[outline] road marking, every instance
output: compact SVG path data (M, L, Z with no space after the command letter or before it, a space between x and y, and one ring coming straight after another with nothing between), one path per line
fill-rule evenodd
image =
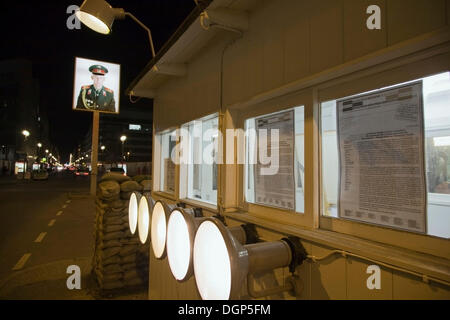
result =
M48 226L50 226L50 227L54 225L56 221L56 219L53 219L49 222Z
M66 202L67 204L71 203L71 200L67 200Z
M62 207L63 209L67 207L67 205L63 205Z
M59 216L64 212L62 211L58 211L56 215Z
M27 253L23 255L17 263L12 269L13 270L18 270L22 269L27 261L31 255L31 253Z
M39 235L34 242L36 243L40 243L46 235L47 233L45 232L40 233Z

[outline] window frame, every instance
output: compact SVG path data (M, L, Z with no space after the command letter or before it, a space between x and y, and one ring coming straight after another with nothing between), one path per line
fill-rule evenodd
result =
M175 178L174 176L175 189L174 194L160 189L161 181L161 156L162 148L161 139L162 135L169 133L174 132L174 130L178 137L178 127L173 127L160 131L154 134L153 139L154 143L153 150L153 175L152 173L153 181L153 186L152 193L161 197L176 201L178 199L179 189L179 165L175 164Z
M439 54L422 57L416 57L413 61L401 62L397 65L393 63L381 64L342 78L331 80L316 87L317 93L315 104L315 109L318 115L317 133L320 137L321 129L321 103L326 101L339 99L345 97L407 82L441 73L450 71L450 52L447 51ZM366 240L380 242L387 245L408 249L449 259L450 251L447 250L450 240L430 235L421 234L360 222L324 216L322 214L323 207L322 190L322 142L320 138L318 142L319 162L319 187L318 191L319 201L318 219L320 229L357 237Z
M317 163L314 159L316 158L314 151L315 147L307 138L315 135L314 130L314 125L315 121L308 121L315 117L313 110L313 92L310 88L291 95L281 97L268 101L257 104L248 109L232 111L232 120L234 125L233 129L241 129L245 131L245 123L247 119L254 118L274 113L286 111L300 106L304 106L304 168L305 166L303 193L304 191L304 213L299 213L294 210L272 207L261 204L247 202L245 198L245 164L241 164L237 165L237 177L238 191L237 200L239 209L248 213L249 215L269 221L311 229L318 225L317 219L313 213L317 211L316 201L313 201L315 186L317 182L312 173L318 170ZM245 139L240 151L245 154L246 147Z
M216 191L217 195L216 200L216 204L198 199L188 198L189 192L189 164L181 163L180 161L178 173L179 172L178 190L179 200L186 203L191 204L198 207L202 207L213 211L217 211L219 206L219 202L221 189L220 187L219 178L221 165L219 162L217 165L217 178ZM189 126L196 121L207 121L212 119L217 118L218 126L217 128L218 132L221 132L221 127L220 115L217 111L216 113L209 114L200 118L195 119L181 125L180 125L179 129L185 128L185 129L189 130ZM180 143L180 138L179 131L177 131L177 139ZM220 156L220 140L218 146L218 153ZM188 144L190 154L191 141L189 141Z

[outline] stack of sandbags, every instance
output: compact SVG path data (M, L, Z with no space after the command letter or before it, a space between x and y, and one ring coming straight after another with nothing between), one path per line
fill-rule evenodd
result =
M151 190L152 184L152 180L151 176L147 175L138 175L134 177L133 176L133 180L137 182L143 187L143 191L146 192L150 192Z
M96 208L95 249L94 247L93 270L96 278L99 285L102 290L118 289L127 287L146 286L148 285L149 246L141 244L136 234L132 235L129 229L128 220L128 209L129 197L133 191L143 191L143 187L137 182L132 180L128 177L118 173L107 173L101 178L97 189Z

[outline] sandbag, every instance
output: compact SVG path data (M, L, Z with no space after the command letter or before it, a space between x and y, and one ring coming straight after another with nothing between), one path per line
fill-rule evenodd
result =
M120 271L119 273L107 274L103 275L102 280L104 283L108 282L112 282L117 281L123 279L123 275Z
M107 282L103 283L103 289L110 290L115 289L122 288L124 287L124 283L122 281L118 280L119 281Z
M151 180L151 176L149 175L137 175L132 178L132 180L133 180L139 183L144 180Z
M107 216L109 217L104 217L102 222L106 225L116 225L123 224L123 218L121 217L111 217Z
M134 192L121 192L120 195L120 199L125 200L129 199L132 196L130 195Z
M121 183L120 187L122 192L126 192L141 191L142 189L142 187L138 182L134 181L126 181L122 183Z
M119 272L123 272L123 270L119 264L109 264L111 265L104 266L103 269L103 274L111 274Z
M103 261L102 262L103 266L106 266L112 264L120 264L121 262L121 257L119 255L115 255L113 256L108 258Z
M152 187L152 180L144 180L140 182L141 185L143 189L143 191L151 191Z
M137 271L135 270L128 270L130 271L125 271L123 274L123 278L124 280L128 280L133 278L137 278L139 277Z
M123 256L121 261L122 261L123 264L131 263L135 263L136 261L136 254L132 253L134 254L126 255L128 256Z
M113 200L110 204L110 207L112 211L121 211L126 205L125 201L118 199L114 201Z
M98 184L98 194L100 198L108 200L119 198L120 188L120 184L115 181L105 181Z
M107 181L115 181L119 183L132 180L131 179L131 178L120 173L112 172L107 172L109 173L105 173L100 179L100 182Z
M106 233L118 231L124 230L123 225L106 225L103 227L104 233Z
M114 240L119 239L124 237L124 232L120 231L116 231L118 232L114 232L108 233L103 235L103 239L104 241L109 240Z
M138 249L138 245L123 245L120 249L119 255L123 257L131 254L136 252Z
M112 240L110 240L104 241L102 242L101 247L105 249L107 248L116 247L121 247L123 244L120 240L116 239Z
M112 256L119 254L121 250L121 247L113 247L106 249L102 250L101 255L102 259L104 260Z

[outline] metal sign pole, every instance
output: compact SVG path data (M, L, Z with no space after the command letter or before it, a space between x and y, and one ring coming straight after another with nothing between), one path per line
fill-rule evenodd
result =
M94 111L93 114L92 138L92 142L91 144L92 148L91 157L91 165L90 188L90 194L93 196L97 195L96 194L97 180L97 173L98 169L97 165L98 155L98 147L99 125L99 111Z

